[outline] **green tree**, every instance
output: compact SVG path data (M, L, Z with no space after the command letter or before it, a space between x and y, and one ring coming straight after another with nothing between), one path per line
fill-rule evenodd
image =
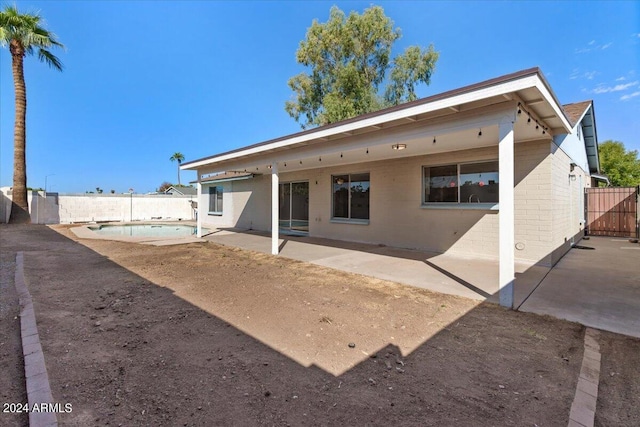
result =
M599 151L598 149L601 171L608 176L612 186L629 187L634 187L640 185L640 161L637 150L631 150L627 151L623 143L619 141L607 140L599 145Z
M329 19L325 24L314 20L306 35L306 39L300 42L296 55L297 61L310 69L309 73L300 73L289 80L288 85L294 92L294 99L286 102L285 109L303 128L331 123L416 99L415 88L418 83L429 84L438 56L432 44L426 50L416 46L408 47L403 54L391 59L391 49L394 42L400 38L400 29L393 29L393 22L378 5L365 10L362 15L352 11L348 16L335 5L330 11ZM381 88L386 81L386 89Z
M160 186L158 189L158 192L162 193L166 191L166 190L172 186L172 185L170 182L164 181Z
M10 222L17 223L30 223L27 196L26 142L26 87L23 68L24 56L37 54L38 59L53 68L61 71L63 67L61 62L49 49L53 47L64 47L53 33L41 26L41 17L37 14L21 14L15 6L7 6L0 13L0 44L4 47L8 46L12 59L12 67L15 96L14 153L13 189L12 204Z
M181 152L176 152L170 157L170 161L177 161L178 167L178 186L181 186L180 175L180 166L183 160L184 160L184 156Z

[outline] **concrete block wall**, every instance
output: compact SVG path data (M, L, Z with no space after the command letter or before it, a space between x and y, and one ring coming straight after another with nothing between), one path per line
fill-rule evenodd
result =
M315 169L279 174L280 182L309 181L309 201L310 235L320 237L442 252L450 252L462 255L498 258L498 212L485 209L431 208L422 206L422 166L493 160L498 158L497 146L458 152ZM518 182L516 210L525 213L517 219L525 226L516 226L517 240L525 242L525 249L516 254L519 258L537 262L549 253L550 247L539 242L540 227L548 231L552 222L546 215L550 207L550 176L549 141L537 143L517 145L515 154L516 172ZM271 204L270 200L271 176L263 175L249 180L224 183L224 212L222 216L203 216L203 225L247 228L268 231L270 227ZM331 222L332 190L331 175L370 172L371 185L369 225ZM203 186L203 194L199 202L202 207L208 206L208 188ZM542 217L544 224L534 222ZM542 208L546 213L540 214Z
M195 214L190 204L191 196L162 195L131 195L93 194L61 195L57 193L48 193L46 197L43 192L28 192L28 200L32 223L46 224L91 222L122 221L142 221L156 218L190 220L195 219ZM1 205L8 205L0 212L0 216L5 213L7 219L10 212L10 196L6 196L3 191Z
M8 195L8 188L2 188L0 191L0 223L6 223L8 222L11 209L11 199Z
M49 193L45 196L44 192L28 192L28 199L32 223L45 224L55 224L60 223L59 206L59 197L58 193Z
M59 195L59 223L118 221L141 221L159 218L190 220L196 218L190 204L191 196L162 195L107 195L88 194L90 195Z
M311 236L416 249L467 256L498 259L498 226L499 212L486 209L436 208L422 206L422 166L428 166L494 160L498 157L497 146L456 152L314 169L280 174L280 182L309 181L309 230ZM569 185L570 158L549 140L518 142L515 147L515 226L516 260L552 265L567 250L564 238L570 239L570 231L578 231L581 212L578 208L581 190L578 179ZM203 225L248 228L269 231L271 210L271 176L263 175L247 180L224 183L224 215L216 217L203 217ZM331 221L332 191L331 175L369 172L371 185L369 224L341 223ZM199 204L208 207L208 191L205 186ZM575 171L582 176L582 184L587 181L582 170L576 166Z
M542 263L546 265L550 264L552 221L553 203L551 189L551 179L552 161L550 150L550 142L546 140L515 144L515 151L515 241L516 259Z
M497 158L497 148L486 148L452 153L399 159L349 165L280 174L280 182L309 181L309 203L310 235L320 237L442 252L451 251L459 253L493 257L497 256L497 212L488 210L434 209L422 207L422 166L470 161L492 160ZM331 175L358 173L369 172L371 187L369 224L331 222L332 190ZM267 219L270 212L266 210Z
M572 159L560 148L553 143L551 147L552 165L552 192L554 199L552 214L552 222L551 245L553 249L551 257L551 264L555 264L575 241L579 240L583 233L585 225L584 218L584 188L590 186L590 179L580 166L576 166L571 170Z

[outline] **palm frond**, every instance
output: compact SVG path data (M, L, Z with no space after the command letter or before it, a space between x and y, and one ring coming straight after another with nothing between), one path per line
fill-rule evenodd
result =
M26 36L25 45L34 45L38 47L44 48L48 48L54 45L64 48L62 44L57 41L56 35L49 31L41 27L36 27Z
M60 47L64 49L64 45L57 40L57 36L40 25L42 19L38 13L28 13L22 14L18 11L16 6L6 6L0 13L0 45L5 46L14 40L21 44L24 51L25 55L34 55L34 47L38 49L38 56L41 61L45 62L50 66L57 69L62 69L62 65L59 59L46 49L55 46Z
M38 56L39 60L46 63L52 68L62 71L63 69L63 65L59 58L58 58L50 52L48 50L40 48L38 51Z
M8 34L9 36L9 34L5 28L0 24L0 46L5 47L9 42Z

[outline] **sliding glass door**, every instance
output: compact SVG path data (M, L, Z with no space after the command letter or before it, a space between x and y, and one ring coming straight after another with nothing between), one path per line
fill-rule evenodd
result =
M284 232L289 231L301 233L308 233L309 229L309 182L292 182L290 183L284 183L279 185L279 226Z

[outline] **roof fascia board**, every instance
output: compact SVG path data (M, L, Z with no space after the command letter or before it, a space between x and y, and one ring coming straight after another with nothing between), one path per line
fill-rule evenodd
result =
M566 116L561 106L557 101L555 95L552 93L547 84L546 81L538 76L536 76L538 81L536 85L537 88L548 102L556 114L560 119L563 125L564 130L568 133L572 133L573 127Z
M257 146L210 158L192 162L182 165L180 169L193 170L208 164L215 163L262 152L281 148L313 140L325 138L338 134L348 133L362 128L379 126L385 123L443 109L447 109L483 99L510 93L536 86L547 98L564 123L568 123L564 114L557 104L537 74L522 77L513 80L445 98L431 102L406 108L338 126L325 129L319 128L318 131Z
M433 136L487 127L497 125L503 122L515 120L516 102L513 101L484 109L481 114L476 111L463 113L455 118L449 116L443 117L427 126L419 125L413 125L409 128L396 129L392 128L387 131L356 135L347 139L335 141L331 144L297 146L286 152L265 152L256 154L248 158L244 156L213 163L209 163L197 168L208 173L214 173L225 170L240 169L249 169L275 162L289 162L296 161L303 157L316 157L343 151L368 148L379 145L408 142L420 138L426 138L430 141ZM216 165L215 169L208 169L209 167Z

